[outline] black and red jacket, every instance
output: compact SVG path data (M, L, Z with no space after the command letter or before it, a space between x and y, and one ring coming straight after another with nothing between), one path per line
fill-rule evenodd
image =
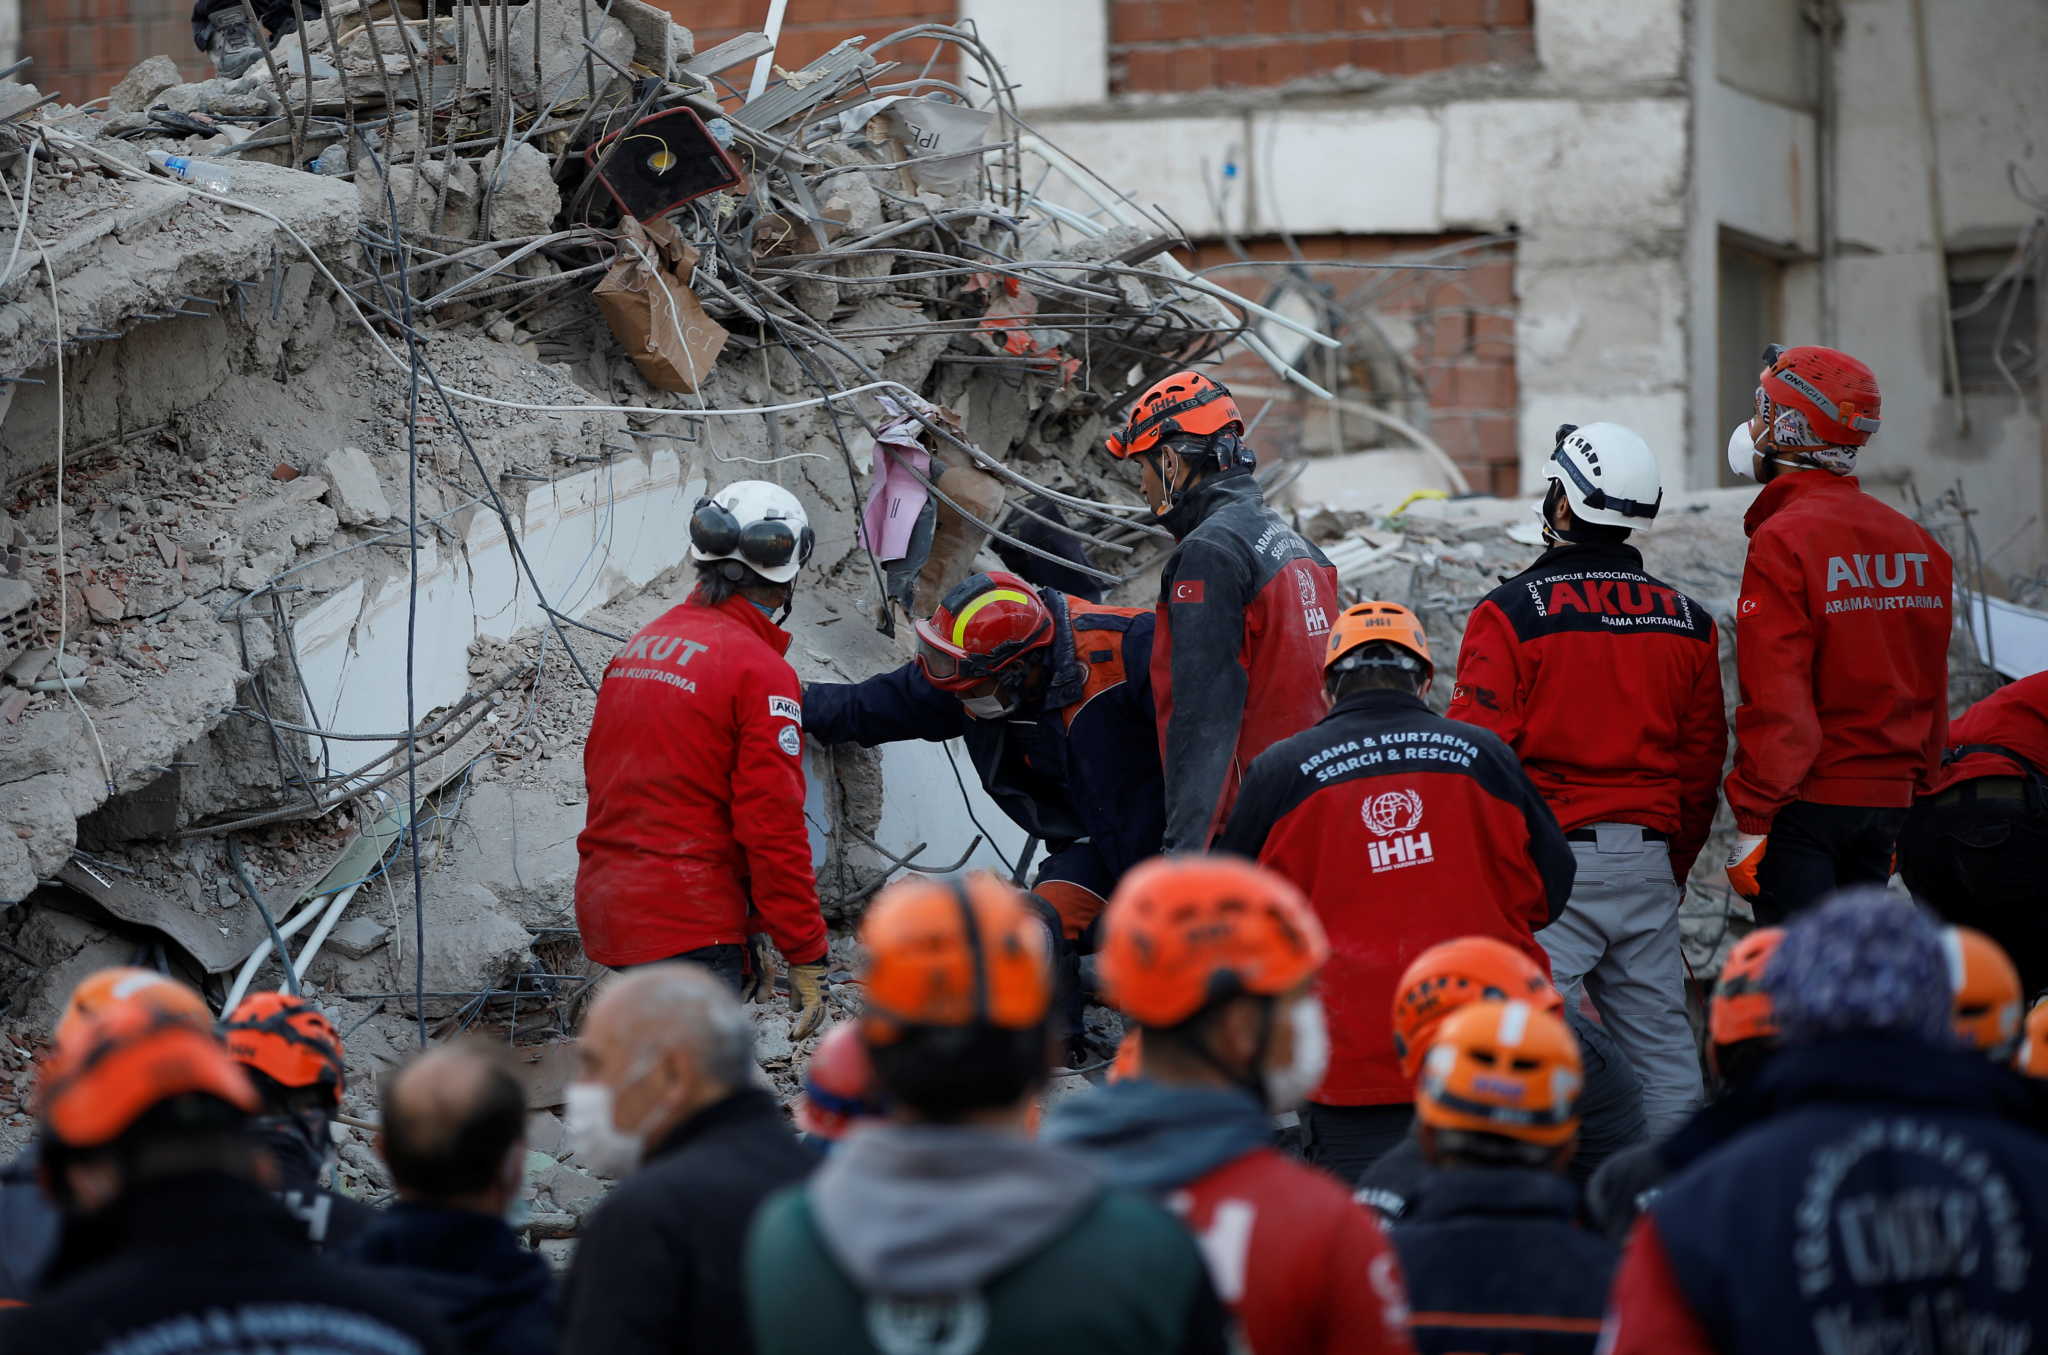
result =
M1324 711L1321 670L1328 632L1337 612L1335 571L1323 554L1266 505L1258 483L1247 473L1204 482L1186 494L1174 512L1196 522L1163 568L1151 668L1166 788L1165 851L1202 851L1227 816L1245 770L1265 748L1314 724Z
M1308 895L1328 935L1332 954L1319 982L1331 1029L1332 1053L1326 1078L1310 1099L1328 1105L1389 1104L1413 1100L1392 1045L1391 1014L1397 980L1417 954L1440 942L1467 935L1493 936L1517 947L1548 972L1548 959L1532 934L1556 919L1570 898L1576 862L1554 816L1505 743L1485 730L1431 713L1418 696L1375 689L1344 697L1317 726L1271 747L1251 767L1218 848L1254 859L1286 876Z
M811 963L823 958L828 938L816 895L805 805L801 697L796 675L783 656L792 638L749 601L737 595L716 606L701 605L694 594L638 632L606 668L584 757L588 802L576 888L577 923L589 958L614 968L649 963L713 944L743 943L752 930L766 931L790 963Z
M1704 605L1643 571L1641 553L1627 544L1557 546L1481 601L1468 620L1458 661L1456 688L1447 714L1496 732L1512 749L1566 831L1600 822L1629 823L1668 835L1674 875L1683 882L1711 831L1728 737L1715 624Z
M1949 725L1944 763L1927 790L1930 794L1982 777L2048 777L2048 671L2017 680L1979 700Z
M1736 756L1724 790L1740 833L1766 834L1778 810L1794 800L1840 806L1904 808L1927 786L1939 764L1947 729L1948 647L1952 618L1952 563L1943 547L1919 524L1860 490L1856 478L1811 470L1781 474L1765 485L1744 517L1750 541L1736 617L1736 653L1742 700L1735 714Z

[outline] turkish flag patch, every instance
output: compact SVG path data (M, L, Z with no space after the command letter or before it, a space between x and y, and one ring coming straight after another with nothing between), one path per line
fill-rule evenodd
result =
M1758 611L1759 605L1755 599L1749 598L1743 598L1739 600L1738 616L1748 616L1754 614Z
M1176 603L1200 603L1204 601L1205 593L1205 581L1195 580L1178 582L1174 586L1171 600Z

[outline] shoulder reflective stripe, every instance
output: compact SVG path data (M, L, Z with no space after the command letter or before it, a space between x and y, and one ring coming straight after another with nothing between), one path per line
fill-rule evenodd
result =
M953 628L951 640L956 647L964 647L966 629L972 618L985 606L998 601L1009 601L1030 604L1037 600L1015 589L994 589L979 596L957 615Z

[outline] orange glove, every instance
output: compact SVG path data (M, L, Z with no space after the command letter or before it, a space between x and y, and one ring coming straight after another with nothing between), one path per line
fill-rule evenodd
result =
M1738 834L1724 865L1725 872L1735 892L1744 899L1753 902L1760 896L1761 891L1758 880L1759 869L1767 848L1768 835Z

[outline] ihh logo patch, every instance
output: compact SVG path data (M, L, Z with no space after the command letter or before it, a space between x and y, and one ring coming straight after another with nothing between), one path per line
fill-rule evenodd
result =
M1415 831L1423 820L1424 806L1421 796L1413 790L1403 789L1372 795L1361 805L1361 818L1376 838L1367 843L1368 864L1374 874L1432 863L1435 855L1429 833Z

